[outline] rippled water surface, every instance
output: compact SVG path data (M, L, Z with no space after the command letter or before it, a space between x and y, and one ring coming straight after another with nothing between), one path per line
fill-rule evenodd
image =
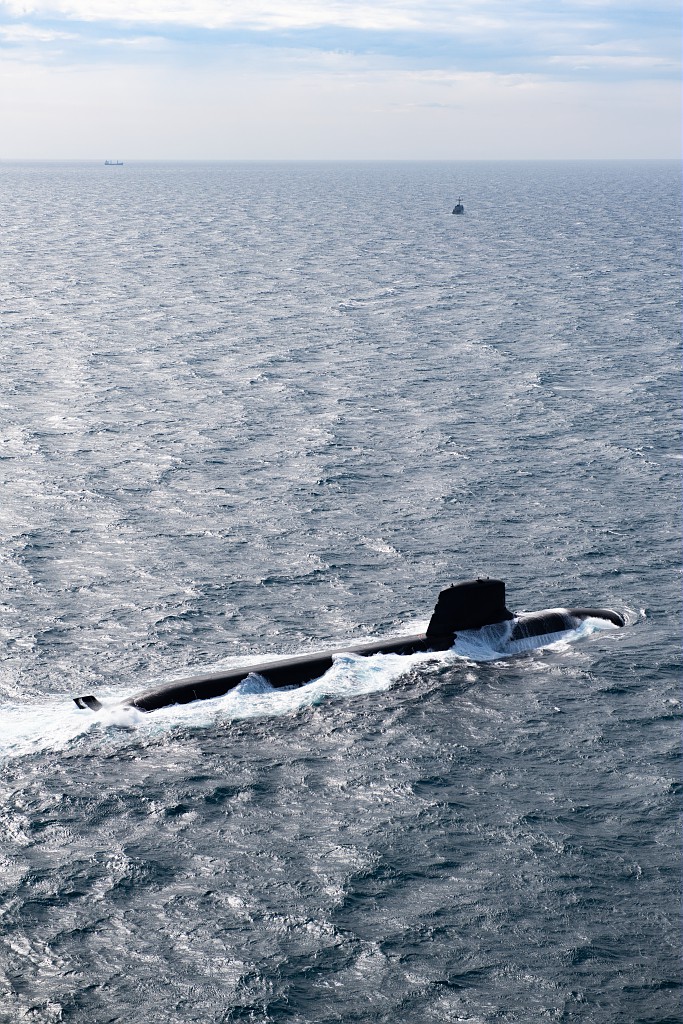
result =
M0 1021L160 1024L566 1021L664 1024L678 1020L680 716L679 166L674 164L445 164L1 165L0 666ZM154 682L256 659L422 628L443 585L483 573L506 579L512 609L601 604L626 614L627 629L588 631L544 650L492 663L461 655L341 658L324 678L298 691L277 692L250 682L223 698L149 715L78 711L70 697L91 691L109 704ZM466 214L450 214L461 193Z

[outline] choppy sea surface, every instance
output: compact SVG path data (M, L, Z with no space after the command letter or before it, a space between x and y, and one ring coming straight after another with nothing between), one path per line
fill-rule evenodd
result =
M621 163L0 165L0 650L0 1022L158 1024L582 1021L592 1024L664 1024L680 1018L680 515L680 165ZM494 662L465 656L341 658L325 677L295 692L248 684L221 699L136 717L79 711L71 696L90 692L110 703L154 683L255 659L414 631L425 624L441 587L482 573L505 579L512 609L601 604L626 615L626 629L588 631L545 649ZM466 214L450 213L461 194Z

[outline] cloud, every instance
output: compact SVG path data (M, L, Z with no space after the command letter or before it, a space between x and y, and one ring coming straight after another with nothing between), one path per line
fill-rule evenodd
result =
M6 43L22 45L22 44L51 43L56 41L71 40L77 38L76 34L44 28L29 24L15 23L7 25L0 25L0 39Z
M170 3L163 0L8 0L2 5L14 17L24 17L28 15L83 21L142 23L161 25L180 25L211 29L248 28L263 30L319 28L329 26L367 31L409 31L428 29L499 27L503 23L498 15L487 13L485 4L472 0L466 3L416 0L378 0L372 3L347 2L343 0L271 0L267 3L247 0L174 0Z
M679 8L675 0L656 0L646 5L640 0L555 0L551 5L545 0L518 0L513 4L506 0L374 0L364 3L352 0L189 0L3 0L0 9L15 18L34 17L100 22L120 22L217 28L291 29L332 26L381 31L495 31L522 22L540 25L552 22L577 25L615 22L634 14L642 21L663 16L676 18Z
M670 59L653 56L640 56L632 54L598 54L584 53L582 54L566 54L548 58L548 64L579 70L585 70L600 69L610 71L634 71L655 72L662 71L673 72L677 71L677 64Z
M3 155L29 155L26 146L43 146L42 155L88 155L83 146L98 146L148 158L179 157L438 157L528 155L661 155L677 153L679 67L677 2L653 0L471 0L225 0L0 0L0 69L5 93L17 98L0 121ZM222 123L223 135L211 128Z
M647 8L627 0L617 5L605 0L519 0L513 5L507 0L382 0L370 4L339 0L253 0L4 0L0 0L1 46L11 46L19 58L22 44L32 62L42 50L44 62L98 63L107 47L119 52L122 60L141 58L195 63L251 61L258 50L281 66L308 59L314 68L321 54L333 52L364 55L402 67L545 74L550 78L587 77L631 79L646 76L675 78L679 72L677 45L677 14L668 0L656 0ZM608 48L609 59L596 59L601 47Z

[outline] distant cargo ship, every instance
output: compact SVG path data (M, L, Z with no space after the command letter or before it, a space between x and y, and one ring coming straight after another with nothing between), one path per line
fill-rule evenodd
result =
M123 166L123 161L115 160L105 160L105 166Z

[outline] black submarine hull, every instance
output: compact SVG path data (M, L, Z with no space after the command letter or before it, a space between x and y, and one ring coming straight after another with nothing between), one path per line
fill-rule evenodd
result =
M332 667L336 656L346 654L367 657L376 654L408 655L448 650L453 646L458 630L475 630L515 619L511 635L515 639L515 632L526 637L541 636L575 628L580 621L588 617L602 618L618 626L624 626L624 617L608 609L559 609L515 617L505 606L505 584L498 580L474 580L452 586L441 592L426 633L367 643L343 646L336 649L188 677L143 691L123 701L119 706L150 712L168 706L215 698L224 695L252 675L259 675L275 688L301 686L321 676ZM102 706L95 696L88 695L74 698L78 707L97 710Z
M301 686L321 676L332 667L334 659L339 654L354 654L358 656L368 656L379 653L404 655L439 649L447 649L451 645L444 642L443 647L436 647L423 636L413 636L394 641L343 647L333 651L323 652L245 666L237 669L191 677L145 691L128 699L124 705L145 711L152 711L171 704L185 704L197 700L203 700L221 696L238 685L251 675L259 675L275 688Z

